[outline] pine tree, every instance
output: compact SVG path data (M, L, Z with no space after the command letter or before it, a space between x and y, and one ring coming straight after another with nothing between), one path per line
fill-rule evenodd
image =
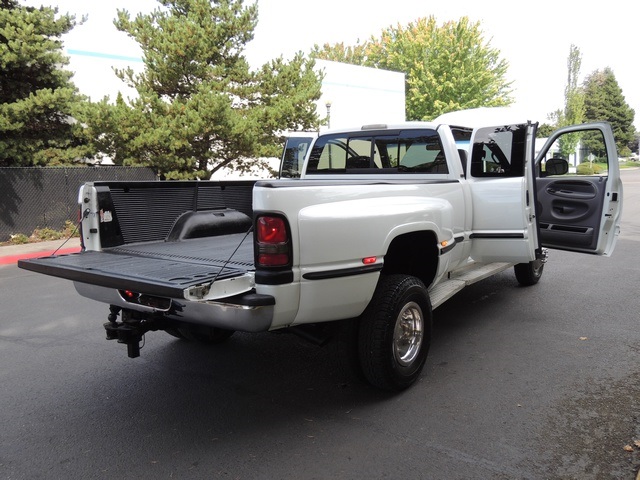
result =
M82 156L85 150L80 139L76 134L79 127L73 119L74 112L82 100L71 80L72 74L63 68L69 61L61 52L62 44L60 37L72 29L75 24L74 17L66 15L55 18L58 10L46 7L36 8L20 6L15 0L0 0L0 166L53 165L73 161Z
M585 104L585 120L590 121L608 121L612 126L618 151L621 156L626 156L630 154L630 146L634 143L635 135L634 118L635 112L627 103L613 72L609 67L604 69L595 71L584 80Z
M319 122L314 103L320 96L320 80L313 69L314 64L299 53L290 63L278 58L256 72L251 71L243 52L246 43L252 40L257 20L257 4L244 8L242 0L160 0L162 7L148 14L140 14L132 19L127 11L119 11L115 24L118 30L125 32L139 43L143 51L144 71L138 75L128 68L115 73L137 91L138 97L129 101L119 98L113 106L105 100L96 106L100 113L87 122L101 150L111 154L117 164L153 166L167 179L205 178L220 168L232 164L238 170L248 169L262 155L279 154L281 149L280 132L289 129L316 129Z

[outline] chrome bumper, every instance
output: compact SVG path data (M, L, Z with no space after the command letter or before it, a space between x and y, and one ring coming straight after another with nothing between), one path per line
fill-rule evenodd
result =
M155 308L131 303L123 299L117 290L78 282L74 282L75 290L82 296L94 300L123 308L142 312L162 314L166 319L172 319L178 322L189 323L244 332L260 332L269 330L272 322L275 302L268 304L252 305L253 302L243 302L242 298L248 298L248 294L237 296L232 302L226 303L222 301L190 301L182 299L171 299L171 306L168 310Z

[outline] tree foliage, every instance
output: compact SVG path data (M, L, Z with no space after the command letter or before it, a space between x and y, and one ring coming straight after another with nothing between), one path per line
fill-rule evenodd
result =
M57 17L57 9L42 7L38 9L20 6L15 0L0 0L0 166L14 166L51 165L71 162L83 156L86 150L79 134L80 126L76 124L73 118L83 99L71 81L72 73L64 69L69 60L61 53L62 46L61 37L75 26L75 17L65 15Z
M500 53L485 41L479 22L473 23L465 16L456 22L450 21L439 26L433 16L422 18L405 26L391 26L382 32L380 38L371 37L369 41L353 46L346 46L342 43L320 47L316 45L311 53L312 57L403 72L406 80L406 100L407 120L429 120L449 111L487 106L504 106L510 104L511 83L505 80L508 63L500 57Z
M609 67L604 69L595 71L586 78L583 84L585 98L585 118L589 121L606 121L611 124L614 134L619 155L626 156L630 154L630 147L634 142L635 135L634 118L635 112L627 103L613 72Z
M581 53L578 47L572 44L570 50L567 60L567 83L565 87L564 97L565 101L564 109L556 111L552 116L555 120L555 127L560 128L564 126L579 124L583 122L585 113L584 94L583 90L578 82L581 67L582 57ZM574 153L582 135L581 133L572 133L563 135L560 140L560 152L567 158Z
M542 123L544 124L540 124L537 130L536 135L537 138L546 138L550 136L556 129L555 127L547 123Z
M298 53L289 63L278 57L257 71L251 71L243 53L245 44L253 39L253 31L257 22L257 4L245 7L242 0L160 0L161 7L148 14L139 14L133 20L126 10L119 11L114 25L139 43L143 51L144 71L138 75L131 69L116 71L117 76L137 91L137 97L127 101L120 95L113 106L107 98L95 106L96 112L89 126L100 150L111 155L117 164L153 166L167 178L205 178L213 172L232 163L239 170L248 169L261 156L280 154L281 145L280 132L289 129L316 129L319 123L314 103L320 96L321 80L313 69L314 63Z

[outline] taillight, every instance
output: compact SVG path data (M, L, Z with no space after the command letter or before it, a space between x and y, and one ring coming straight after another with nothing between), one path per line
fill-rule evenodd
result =
M257 217L256 224L256 261L258 267L282 267L291 265L291 251L290 247L289 234L286 221L282 216L265 216Z

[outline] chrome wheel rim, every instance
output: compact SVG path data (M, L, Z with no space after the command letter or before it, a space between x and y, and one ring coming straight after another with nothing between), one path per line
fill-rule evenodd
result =
M394 356L398 364L405 367L411 365L418 355L422 344L424 331L424 320L421 308L416 302L409 302L404 307L399 314L396 320L394 332L393 345Z

